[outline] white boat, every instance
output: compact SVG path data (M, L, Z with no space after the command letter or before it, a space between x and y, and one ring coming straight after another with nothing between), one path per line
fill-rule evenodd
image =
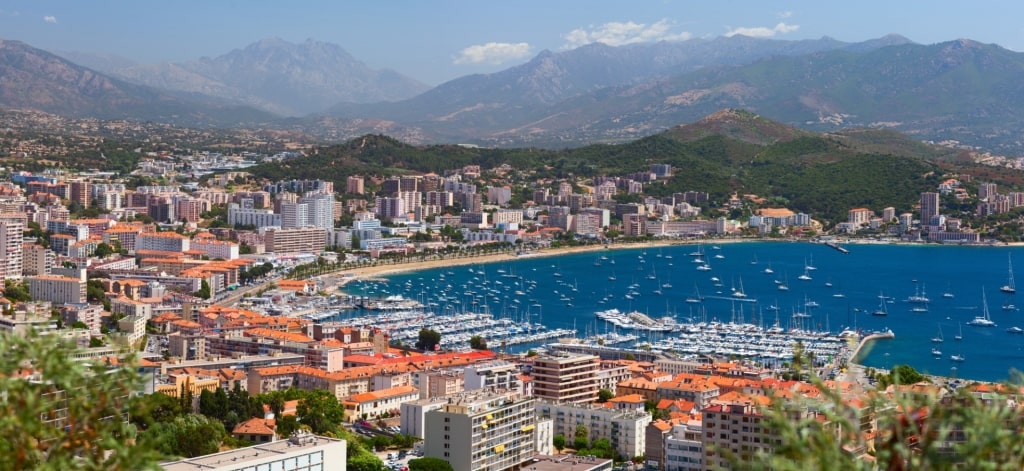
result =
M1012 264L1012 258L1008 253L1008 283L1000 288L1000 291L1010 294L1015 294L1015 287Z
M951 355L950 360L957 362L961 362L965 361L965 359L962 355L958 354L954 355Z
M820 307L820 304L812 300L809 300L805 294L805 301L804 306L808 308L816 308Z
M771 267L771 262L769 262L767 267L763 270L763 273L768 274L773 274L774 272L772 268Z
M972 320L968 322L969 325L981 327L995 327L996 323L991 320L990 317L986 299L984 289L982 290L983 298L983 313L981 316L977 316Z
M1007 332L1011 334L1024 334L1024 329L1021 328L1017 326L1013 326L1009 328L1008 327Z
M813 271L818 269L813 265L813 254L810 254L810 259L809 263L805 263L805 266L806 270Z
M942 356L942 351L937 348L932 348L931 351L931 353L933 356L940 357Z
M703 301L703 297L700 294L698 287L695 282L695 291L693 295L687 297L685 301L688 303L700 303Z
M932 338L931 341L934 343L941 343L944 341L941 328L941 324L939 324L937 336Z
M915 294L908 297L906 302L921 304L926 304L930 302L930 299L926 295L924 288L919 285L915 285Z
M808 281L812 280L812 278L809 274L808 269L809 271L809 267L805 265L805 270L803 274L799 276L798 277L799 280Z
M739 289L733 289L732 296L739 298L746 298L747 296L744 291L743 288L742 278L740 278L739 285Z
M871 313L874 316L887 316L888 314L887 310L887 306L886 299L888 298L883 295L885 294L879 294L880 302L879 308Z

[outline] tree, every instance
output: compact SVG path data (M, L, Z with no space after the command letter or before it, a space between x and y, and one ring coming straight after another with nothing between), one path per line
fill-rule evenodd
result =
M114 253L114 249L109 245L105 243L101 243L97 245L97 246L94 252L95 257L104 258Z
M431 351L435 349L440 344L441 338L441 334L438 332L431 329L422 328L419 333L418 339L415 345L417 349Z
M87 281L87 300L90 302L100 302L106 299L106 292L102 280L98 279L91 279Z
M587 448L589 441L589 432L585 425L580 424L576 426L574 434L573 448L577 450L581 450Z
M25 283L11 280L12 279L5 279L4 282L5 287L4 292L4 297L16 303L19 302L26 302L31 300L31 296Z
M566 448L567 441L564 435L558 434L553 437L552 444L559 454L560 454L562 450Z
M210 285L206 279L201 279L201 288L193 294L194 296L205 299L210 299L211 295L212 295Z
M200 414L188 414L183 416L176 417L172 422L159 422L142 434L142 442L148 446L152 446L169 457L194 457L218 452L222 442L228 435L223 425L218 421Z
M433 457L423 457L410 460L408 463L410 471L454 471L454 469L450 463L442 459Z
M313 433L322 434L329 431L334 432L344 420L344 409L335 396L328 391L319 389L310 391L299 402L296 411L300 423L309 427Z
M615 397L615 393L613 391L606 389L600 389L598 395L598 402L603 403L607 402L614 397Z
M0 469L133 469L154 468L159 457L150 447L130 445L136 434L136 426L121 419L129 410L130 396L141 389L142 381L135 368L112 366L103 362L73 360L74 346L63 342L54 336L23 336L0 333L0 391L0 437ZM37 377L30 381L23 375L27 371L33 371ZM122 360L124 366L131 365L134 359L130 357Z
M488 348L486 340L482 336L478 335L473 335L470 339L470 347L475 350L485 350Z

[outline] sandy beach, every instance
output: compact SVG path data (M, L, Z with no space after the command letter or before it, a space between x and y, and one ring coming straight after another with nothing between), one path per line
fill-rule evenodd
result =
M403 273L436 268L484 264L518 260L524 258L547 257L598 251L665 247L675 245L685 245L696 244L697 241L666 240L641 243L625 243L613 244L606 246L601 244L573 247L539 249L520 255L509 253L492 254L470 257L434 259L393 264L382 264L374 266L361 267L321 276L315 278L327 292L335 288L339 288L352 281L385 276L397 273ZM714 244L724 244L748 241L743 239L715 239Z

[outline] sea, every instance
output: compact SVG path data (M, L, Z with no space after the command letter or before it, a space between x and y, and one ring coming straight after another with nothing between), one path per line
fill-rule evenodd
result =
M400 296L421 301L438 314L461 312L485 312L551 328L575 328L579 337L610 332L614 327L594 316L598 310L641 311L653 318L672 316L679 322L732 321L839 333L846 329L864 332L892 330L896 338L869 343L858 358L867 367L888 368L904 363L928 374L986 381L1010 380L1018 369L1024 370L1024 335L1006 330L1024 323L1024 284L1018 294L1006 294L999 289L1011 282L1014 262L1024 269L1024 248L885 244L845 244L846 253L824 244L801 242L738 242L708 243L609 249L552 256L518 257L491 263L433 269L389 275L382 281L353 282L344 288L347 294L370 296ZM974 327L967 323L986 311L996 327ZM636 332L645 341L671 334ZM793 313L809 313L809 318L794 318ZM700 295L702 303L686 302ZM964 361L952 361L953 354L962 357ZM871 315L877 311L887 312L885 316ZM534 346L519 345L514 348L521 350Z

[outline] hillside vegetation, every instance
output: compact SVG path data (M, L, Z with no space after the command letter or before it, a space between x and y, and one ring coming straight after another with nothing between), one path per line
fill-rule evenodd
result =
M956 155L890 131L846 132L839 134L820 134L799 130L744 111L722 110L698 122L621 145L597 145L565 150L475 148L452 145L412 146L385 136L367 135L336 146L322 147L309 157L259 165L250 169L256 176L273 179L296 178L320 178L334 181L340 187L349 175L386 175L437 172L474 163L488 169L504 163L520 170L536 169L537 177L566 178L624 174L646 170L651 163L669 163L677 169L675 177L665 183L649 185L644 192L657 196L690 190L708 191L719 202L733 193L749 193L788 200L788 207L830 220L845 220L847 209L862 206L880 210L888 205L907 210L917 201L920 192L935 189L940 173L939 162L952 160Z

